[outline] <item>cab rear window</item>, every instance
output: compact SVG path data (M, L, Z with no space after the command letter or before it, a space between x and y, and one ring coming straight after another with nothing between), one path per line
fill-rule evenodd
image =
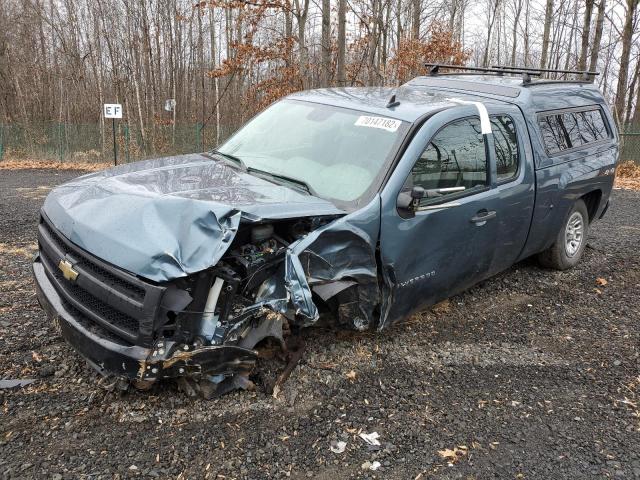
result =
M599 106L586 109L572 110L563 112L543 113L538 116L539 124L546 149L549 154L556 154L565 150L579 148L589 144L602 141L608 138L609 134L606 125L606 121Z

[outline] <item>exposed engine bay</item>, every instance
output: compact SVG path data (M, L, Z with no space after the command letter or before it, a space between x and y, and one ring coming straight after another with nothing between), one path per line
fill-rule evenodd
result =
M151 356L141 367L136 385L144 388L160 377L188 377L198 382L195 388L206 396L219 395L236 388L253 388L248 376L259 357L254 348L267 340L278 345L283 356L293 353L287 340L292 331L298 328L295 312L288 305L284 279L285 258L287 250L292 243L304 238L308 233L332 221L331 217L314 217L280 222L241 225L231 246L215 267L174 281L166 292L161 304L162 320L156 327L156 342ZM327 313L332 313L329 304L324 305ZM334 316L339 311L333 309Z

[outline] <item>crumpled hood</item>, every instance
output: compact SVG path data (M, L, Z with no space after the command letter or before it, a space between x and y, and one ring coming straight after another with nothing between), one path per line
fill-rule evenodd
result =
M223 162L198 154L191 154L126 164L104 171L79 177L54 189L45 200L43 212L58 230L75 244L96 256L123 269L154 281L163 281L185 276L215 265L229 247L237 231L241 218L251 221L321 215L340 215L345 213L330 202L240 171Z

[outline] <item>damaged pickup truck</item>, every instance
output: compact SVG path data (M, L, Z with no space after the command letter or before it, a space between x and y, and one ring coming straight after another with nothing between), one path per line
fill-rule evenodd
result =
M463 290L536 253L545 266L566 269L576 264L585 248L589 225L607 211L618 154L618 135L602 94L589 82L531 81L528 72L489 70L480 75L442 75L433 67L430 75L417 78L398 88L356 88L316 90L293 94L264 110L215 151L137 162L80 177L51 191L44 204L38 229L39 252L33 264L38 299L65 339L95 368L143 388L160 379L181 377L202 386L212 395L251 386L249 376L258 358L257 348L267 340L285 348L288 334L321 321L354 330L382 329L420 309Z

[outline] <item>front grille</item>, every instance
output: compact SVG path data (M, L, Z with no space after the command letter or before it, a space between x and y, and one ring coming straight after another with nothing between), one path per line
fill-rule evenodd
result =
M131 344L148 346L152 343L153 329L159 310L159 303L165 288L140 279L97 258L80 248L58 233L43 214L39 227L40 256L44 268L50 280L62 298L65 308L84 324L91 324L91 331L101 331L103 337L110 339L114 336ZM75 281L66 280L58 266L61 259L68 261L79 274Z
M79 261L78 265L91 271L95 276L100 278L106 284L108 284L122 293L140 301L144 301L145 290L134 284L116 276L103 268L83 258ZM65 255L71 251L59 234L55 231L52 226L43 220L42 224L52 241Z
M123 339L119 336L93 322L74 306L63 298L61 304L64 306L65 310L72 314L74 318L86 329L92 333L108 340L111 342L123 345L130 345L130 342L123 342Z
M93 295L80 287L76 284L65 280L61 272L52 262L47 253L41 251L41 256L43 264L48 272L55 277L58 283L68 298L74 299L84 307L97 314L111 324L126 331L131 335L136 336L139 328L139 324L138 320L128 315L121 313Z

